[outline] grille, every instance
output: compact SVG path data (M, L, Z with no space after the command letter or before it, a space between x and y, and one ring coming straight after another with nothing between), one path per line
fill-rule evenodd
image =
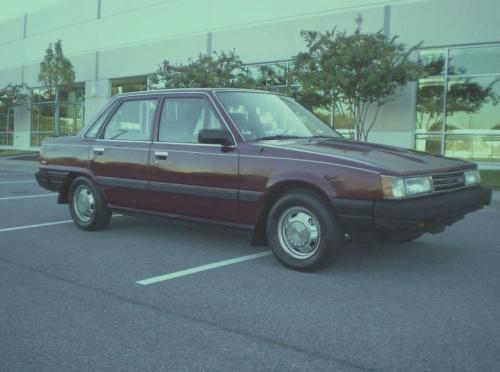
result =
M464 172L462 171L460 172L454 172L438 174L433 174L432 178L434 190L436 192L443 192L450 191L458 189L465 187L465 183Z

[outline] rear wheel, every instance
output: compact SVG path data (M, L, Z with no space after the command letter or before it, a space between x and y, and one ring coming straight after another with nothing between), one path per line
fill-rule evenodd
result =
M344 243L344 233L338 224L333 213L326 205L324 200L314 193L307 191L295 191L287 194L277 201L270 212L267 223L267 236L274 254L281 262L292 269L308 271L314 270L336 257Z
M106 205L105 201L96 184L86 177L78 177L72 182L69 192L69 205L70 213L76 225L82 229L87 230L99 230L103 229L108 225L111 218L112 212Z

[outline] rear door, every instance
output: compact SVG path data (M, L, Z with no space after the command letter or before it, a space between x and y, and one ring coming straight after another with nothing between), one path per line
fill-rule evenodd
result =
M203 94L183 94L165 97L159 117L156 141L152 145L150 155L150 194L153 209L164 213L236 223L238 222L238 153L235 144L231 146L198 143L198 130L203 129L228 129L207 96Z
M137 209L145 209L149 207L147 191L147 185L149 154L152 138L153 125L159 100L157 96L139 97L123 98L118 104L91 148L89 165L103 191L108 203L114 206Z

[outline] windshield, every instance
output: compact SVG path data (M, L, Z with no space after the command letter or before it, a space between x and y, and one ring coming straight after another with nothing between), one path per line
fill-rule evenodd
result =
M340 134L332 129L303 107L289 97L272 94L253 92L240 92L228 91L216 93L225 108L246 140L251 141L294 138L303 138L324 137L341 138Z

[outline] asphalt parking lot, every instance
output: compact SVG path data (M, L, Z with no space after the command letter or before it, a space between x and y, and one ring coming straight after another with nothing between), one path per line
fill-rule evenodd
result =
M265 249L250 247L248 233L227 228L160 219L116 216L106 231L92 233L81 231L71 222L66 206L57 205L55 196L37 186L30 172L0 169L0 371L108 370L169 371L211 370L216 371L312 370L339 371L386 370L403 371L500 371L500 208L487 208L475 213L438 235L426 235L411 243L360 248L349 244L335 265L316 273L299 273L283 268ZM137 282L173 273L160 281L146 285Z

